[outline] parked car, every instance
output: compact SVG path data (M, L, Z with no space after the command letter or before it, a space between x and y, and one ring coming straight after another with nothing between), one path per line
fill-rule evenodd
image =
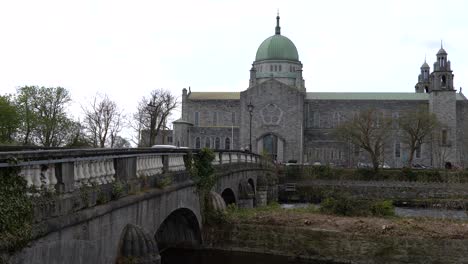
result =
M426 169L426 166L425 166L421 164L416 164L418 163L412 165L413 170L414 169Z
M390 167L388 164L384 163L382 164L381 165L380 163L379 168L389 169Z
M177 149L177 146L171 145L154 145L150 148L166 149Z
M373 165L369 163L358 162L357 165L358 168L373 168Z
M321 166L321 163L319 162L315 162L311 165L316 166Z

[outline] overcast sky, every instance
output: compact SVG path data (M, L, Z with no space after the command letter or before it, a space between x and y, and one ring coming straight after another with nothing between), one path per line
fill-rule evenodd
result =
M180 97L182 88L191 86L192 91L241 91L247 88L250 68L259 45L266 38L274 34L276 11L280 10L282 33L293 41L298 49L300 59L304 66L303 74L308 92L412 92L425 56L431 68L442 39L455 75L455 87L466 87L468 83L468 1L408 1L345 0L341 1L293 1L215 0L179 1L57 0L2 0L0 4L0 94L15 92L16 87L27 85L60 86L69 89L75 102L72 108L75 116L79 116L79 103L84 104L97 92L106 93L129 113L134 112L138 100L155 88L167 88Z

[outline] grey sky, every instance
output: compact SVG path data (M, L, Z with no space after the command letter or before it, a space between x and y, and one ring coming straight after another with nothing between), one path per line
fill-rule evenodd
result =
M61 86L69 89L75 102L84 102L97 92L106 93L129 113L133 112L139 98L155 88L167 88L180 97L182 87L191 86L192 91L241 91L247 87L250 67L260 42L274 33L276 10L280 9L282 33L296 44L304 69L303 73L308 92L355 91L412 92L425 54L431 69L442 38L454 71L456 88L466 86L468 67L467 1L363 1L206 1L117 1L82 0L78 1L54 0L5 0L0 3L0 90L2 94L14 92L16 87L26 85ZM73 106L75 115L79 115L79 106Z

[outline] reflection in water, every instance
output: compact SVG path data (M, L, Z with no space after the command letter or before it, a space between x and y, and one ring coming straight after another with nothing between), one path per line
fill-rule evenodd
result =
M331 264L336 262L311 261L305 261L286 257L263 254L240 252L213 250L201 250L179 249L168 249L161 253L162 264L177 264L181 263L202 264L276 264L311 264L326 263Z

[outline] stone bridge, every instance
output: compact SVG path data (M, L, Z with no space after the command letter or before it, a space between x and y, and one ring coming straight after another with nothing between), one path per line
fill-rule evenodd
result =
M148 149L126 149L44 150L11 152L0 152L0 167L12 166L11 158L17 160L21 169L20 176L25 178L29 186L39 192L30 194L34 201L34 240L25 248L9 257L11 263L121 263L129 259L135 263L160 263L159 250L176 245L196 245L201 243L201 230L203 221L198 195L185 164L196 151L181 149L160 150L147 148ZM257 155L238 151L216 151L213 163L218 181L212 193L213 201L233 203L243 207L250 207L256 204L265 204L268 199L274 199L277 195L275 185L268 186L268 181L263 180L266 176L275 174L274 165ZM263 185L259 189L257 184Z

